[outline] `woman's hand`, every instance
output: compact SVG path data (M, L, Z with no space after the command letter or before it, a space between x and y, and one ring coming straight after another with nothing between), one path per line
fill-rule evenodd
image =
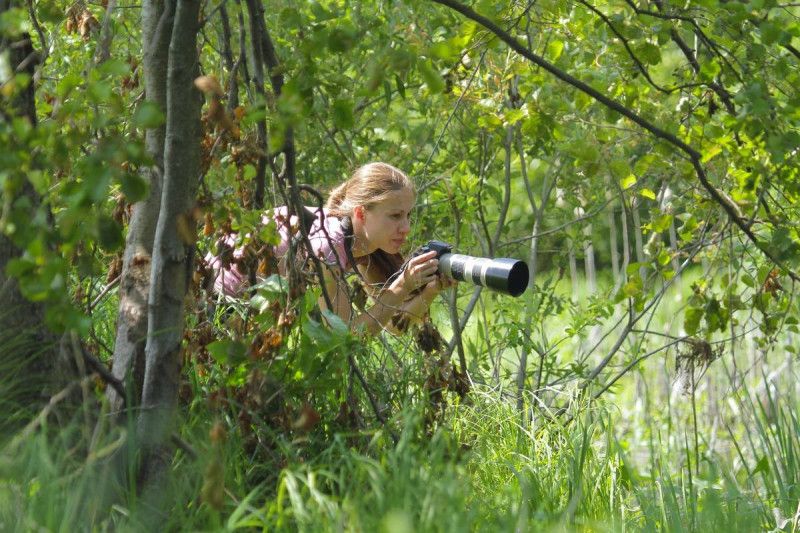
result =
M428 283L423 290L422 293L426 300L430 302L443 290L456 286L457 281L450 277L443 274L438 274L433 281Z
M426 288L433 283L438 283L438 261L436 251L431 251L424 254L411 258L400 276L395 280L390 289L404 296L409 296L412 292L422 288Z

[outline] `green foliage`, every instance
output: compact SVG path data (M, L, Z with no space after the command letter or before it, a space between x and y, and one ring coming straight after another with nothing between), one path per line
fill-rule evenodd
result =
M185 338L184 435L202 454L197 463L177 456L169 527L368 530L577 529L749 530L776 526L796 512L797 405L768 391L752 404L733 398L748 421L732 425L725 450L701 441L682 404L666 415L655 408L626 416L638 406L617 374L642 365L645 377L636 387L669 388L652 353L694 356L705 346L729 365L742 353L796 352L797 307L789 275L800 266L798 143L798 8L768 1L671 4L659 16L635 11L628 2L582 3L476 3L472 8L510 31L524 46L695 149L709 182L780 265L771 264L731 221L681 151L515 54L477 24L432 2L350 3L332 1L270 3L265 22L281 66L266 75L264 94L252 81L252 50L240 51L252 43L246 3L228 2L233 63L225 61L219 2L206 7L200 70L218 79L225 92L236 86L235 135L206 118L203 144L205 168L199 201L206 228L198 250L215 254L218 237L236 231L238 246L257 256L279 237L252 205L261 148L255 129L264 121L270 154L295 141L298 180L325 191L363 162L382 159L410 172L419 190L410 246L435 238L453 241L461 253L533 258L537 272L532 288L517 301L483 293L463 334L463 360L478 386L462 404L449 389L444 392L445 415L434 422L427 385L433 364L403 338L369 342L352 334L337 316L316 311L317 289L294 295L280 277L261 279L248 299L208 311L207 293L193 286ZM113 350L115 298L93 305L124 245L128 209L149 194L144 133L163 124L168 112L143 95L139 9L116 9L111 60L95 65L98 29L70 29L70 18L56 1L35 4L49 54L34 76L13 73L6 52L0 54L0 190L0 229L22 252L7 268L27 298L47 305L48 326L59 331L75 330L98 354ZM2 459L0 526L67 528L86 516L100 528L137 527L144 508L125 498L109 514L91 502L101 467L82 460L122 439L112 431L90 445L79 420L37 433L14 460ZM596 370L595 385L607 385L616 405L578 401L565 412L575 420L565 427L538 418L572 403L571 388ZM0 36L40 36L26 10L12 9L0 15ZM29 83L36 89L37 126L5 113ZM445 305L437 301L432 316L447 340L452 326ZM285 192L268 178L266 207L285 204ZM518 427L521 414L509 406L509 395L538 417ZM207 442L212 418L228 431L228 440ZM456 289L456 308L463 311L473 289L464 283ZM72 8L102 20L102 7L77 1ZM366 373L371 399L354 376L350 355ZM277 73L285 79L279 96L268 81ZM385 427L372 409L395 415ZM624 323L637 331L618 339ZM756 427L758 438L745 438L746 427ZM77 479L75 494L60 490ZM740 336L753 342L732 349Z

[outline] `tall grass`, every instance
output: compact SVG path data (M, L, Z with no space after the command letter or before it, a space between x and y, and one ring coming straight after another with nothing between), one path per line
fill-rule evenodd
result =
M431 429L418 406L405 409L393 422L404 428L396 445L380 430L355 447L350 435L336 434L316 454L283 465L274 481L250 487L240 470L248 465L234 434L221 446L209 442L202 416L187 420L185 438L202 453L196 461L179 454L163 492L173 512L157 518L159 526L174 530L246 529L317 531L633 531L707 531L722 528L728 531L797 530L799 431L797 398L772 397L769 410L740 392L736 402L750 427L739 426L729 434L731 454L703 453L700 466L695 465L691 437L680 448L652 427L648 455L644 461L633 459L616 433L621 413L602 402L576 406L572 423L542 422L533 429L521 429L517 411L490 392L475 391L469 403L451 405L444 420ZM105 459L124 442L124 430L114 430L87 443L80 416L56 430L42 425L32 438L0 453L0 530L45 530L52 531L149 529L154 519L145 499L135 500L113 483ZM215 508L202 498L202 485L214 460L222 467L225 495L221 507ZM120 497L107 498L118 490Z

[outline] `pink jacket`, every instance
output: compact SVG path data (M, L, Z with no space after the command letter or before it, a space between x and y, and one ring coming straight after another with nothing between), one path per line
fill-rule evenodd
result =
M309 240L314 253L320 260L329 265L337 265L343 270L350 268L345 248L345 232L340 219L333 216L327 216L327 211L314 207L306 207L310 212L314 213L315 219L309 230ZM236 263L231 263L228 268L223 268L221 258L210 253L205 256L206 261L214 270L214 287L216 292L230 296L240 296L247 284L247 274L241 271ZM281 261L288 252L291 239L297 235L299 228L299 219L295 214L288 220L288 207L283 206L273 209L271 214L267 211L262 218L262 222L266 224L272 220L276 221L281 242L272 249L280 267L281 274L285 274L285 261ZM223 244L233 247L236 242L236 234L229 234L221 239ZM235 260L243 257L243 249L234 249L233 256ZM299 247L298 251L305 253L305 247Z

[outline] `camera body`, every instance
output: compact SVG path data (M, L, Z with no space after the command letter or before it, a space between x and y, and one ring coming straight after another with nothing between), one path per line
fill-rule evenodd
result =
M522 294L526 289L529 282L529 269L525 262L510 258L485 258L475 257L453 253L453 246L443 241L432 240L415 250L411 257L415 257L432 251L436 251L436 257L439 261L438 272L459 281L465 281L516 297Z
M432 251L436 251L436 259L440 259L445 254L453 253L452 245L442 241L436 240L430 240L429 242L419 247L411 256L414 257L425 254Z

